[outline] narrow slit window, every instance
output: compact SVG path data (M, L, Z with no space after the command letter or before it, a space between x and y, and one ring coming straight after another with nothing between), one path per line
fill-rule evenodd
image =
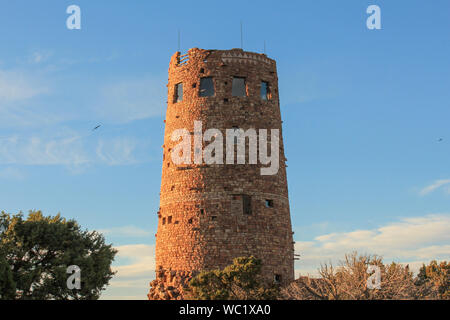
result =
M270 90L269 83L264 81L262 81L261 84L261 90L260 92L262 101L263 100L270 100L271 98L270 94Z
M243 97L247 96L246 87L246 83L245 78L241 77L233 77L232 88L232 95L234 96L238 96Z
M251 196L247 195L242 195L242 201L243 209L243 213L247 215L251 215L252 214L251 201Z
M169 216L168 219L167 223L170 224L172 223L172 216Z
M234 145L237 145L238 141L238 137L237 135L239 130L238 126L233 126L232 129L233 129L234 139Z
M166 221L166 220L165 216L162 220L162 224L165 225Z
M214 86L212 77L205 77L200 79L200 85L199 96L202 97L214 96Z
M174 98L174 102L179 102L183 100L183 84L181 83L179 83L175 85L175 89L174 91L175 93Z

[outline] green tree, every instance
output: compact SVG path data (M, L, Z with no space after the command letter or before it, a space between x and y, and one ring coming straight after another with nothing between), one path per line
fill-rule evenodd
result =
M15 287L15 283L13 279L13 276L11 268L7 261L4 253L0 251L0 299L14 299L16 290Z
M209 271L202 271L189 282L188 294L188 298L200 300L248 300L275 299L278 295L279 289L276 285L267 283L261 276L262 261L252 256L250 257L243 257L235 258L232 264L226 267L222 270L218 269Z
M25 220L22 213L11 215L1 211L0 219L0 298L8 299L98 299L102 290L106 287L114 274L110 267L117 251L110 245L106 245L103 236L95 231L90 232L82 229L75 220L67 220L58 215L44 217L41 211L30 211L28 216ZM68 289L67 280L69 275L66 268L71 265L77 265L81 270L81 289ZM14 293L10 294L12 287Z

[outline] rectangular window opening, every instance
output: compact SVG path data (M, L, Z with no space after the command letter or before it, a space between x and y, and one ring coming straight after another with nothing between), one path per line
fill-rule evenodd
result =
M202 97L214 96L214 86L212 77L205 77L200 79L200 85L199 96Z
M167 223L170 224L172 223L172 216L169 216L168 219Z
M247 215L251 215L252 214L251 201L251 196L247 195L242 195L242 201L243 209L243 213Z
M166 218L164 218L166 217L162 218L162 223L164 226L166 222Z
M235 96L245 97L247 96L246 83L245 78L243 77L233 77L232 86L232 95Z
M266 199L265 202L266 207L269 208L273 208L274 206L274 201L270 199Z
M183 97L183 84L181 83L179 83L175 85L174 96L174 102L178 102L182 101Z
M262 81L261 84L261 90L260 92L262 101L263 100L270 100L271 98L269 83L268 82Z
M274 277L274 282L277 284L281 283L282 280L282 276L279 274L275 274Z

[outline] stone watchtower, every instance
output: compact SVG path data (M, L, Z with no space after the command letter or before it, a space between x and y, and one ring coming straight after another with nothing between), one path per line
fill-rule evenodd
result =
M200 270L222 268L231 263L235 257L254 255L262 260L264 277L268 280L284 284L294 280L294 251L290 215L284 151L281 130L282 124L280 111L276 62L265 55L245 51L241 49L223 50L207 50L192 48L186 55L174 54L170 60L168 87L168 104L166 116L160 201L156 239L156 279L151 284L149 299L179 299L183 297L183 286L190 277ZM226 164L226 129L238 130L242 130L279 129L279 168L275 174L261 175L261 169L268 166L260 163L250 164L248 160L243 164L237 164L237 155L234 164ZM190 139L195 140L194 121L201 121L201 133L210 128L218 129L223 135L223 163L192 162L188 164L175 164L171 153L180 141L171 141L174 130L185 128ZM192 159L202 151L194 144L191 148ZM246 160L249 157L250 139L245 139ZM209 143L200 139L200 148L205 148ZM266 148L270 150L271 140Z

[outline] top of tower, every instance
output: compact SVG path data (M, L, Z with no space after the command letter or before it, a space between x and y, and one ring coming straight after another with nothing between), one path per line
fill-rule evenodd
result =
M237 63L244 64L253 64L264 63L270 65L275 65L275 60L268 58L266 54L247 51L239 48L235 48L228 50L205 49L195 48L190 48L187 53L182 55L181 52L176 52L172 57L171 63L173 63L177 66L183 66L189 63L189 60L195 57L198 58L203 58L204 62L208 62L208 57L215 58L214 60L221 60L224 65Z

